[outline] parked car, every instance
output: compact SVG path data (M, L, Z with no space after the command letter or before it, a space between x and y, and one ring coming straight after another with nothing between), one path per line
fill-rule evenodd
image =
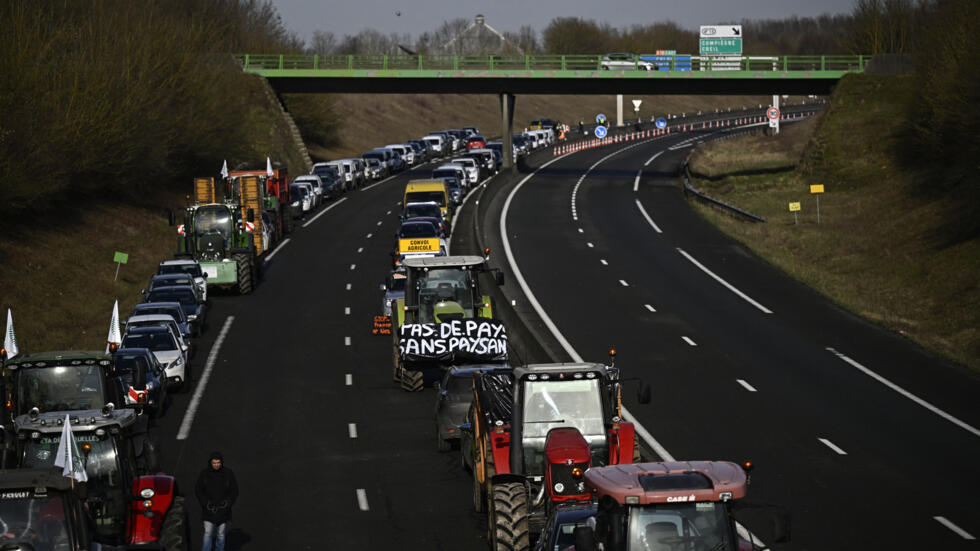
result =
M366 171L369 178L373 180L379 180L387 176L387 168L381 161L376 158L365 158L366 167Z
M150 291L145 302L178 302L182 309L189 324L192 328L192 333L200 334L206 324L206 304L200 301L192 286L166 286L156 288Z
M449 190L451 202L455 205L461 205L463 198L463 192L462 185L459 178L454 176L443 176L439 178L444 180Z
M176 321L181 334L184 339L189 339L194 336L198 336L200 332L194 332L200 327L196 325L193 327L189 324L183 309L178 301L169 301L165 302L146 302L135 305L129 317L144 315L154 315L158 314L169 315Z
M415 152L410 146L403 144L391 144L386 146L387 148L392 150L401 157L407 167L415 165Z
M290 184L289 190L290 190L291 205L297 213L303 216L312 211L313 205L313 198L309 187L301 184Z
M642 70L647 71L656 70L656 67L650 62L640 60L639 57L631 53L617 52L619 53L610 53L603 56L600 62L600 66L602 70Z
M404 298L405 294L405 284L407 280L407 275L404 266L392 271L387 278L385 283L380 285L381 290L384 294L382 301L382 311L383 315L392 316L392 306L397 299Z
M463 165L466 174L471 187L480 181L481 173L480 166L474 159L466 157L458 157L451 159L450 163Z
M574 547L574 528L581 526L586 526L589 518L595 516L597 509L597 505L593 503L572 502L555 507L548 516L544 526L533 549L535 551L559 551ZM666 549L673 549L669 544Z
M181 258L177 259L160 261L157 274L185 273L193 276L195 283L199 290L201 295L206 302L207 298L207 286L206 282L207 274L203 272L198 261L194 259Z
M323 192L324 192L321 178L313 173L309 175L302 175L295 178L293 182L295 184L308 184L311 186L314 196L313 204L312 207L315 208L324 202Z
M483 148L485 147L487 140L483 136L477 135L472 135L465 139L465 145L466 149Z
M166 375L164 368L153 353L148 348L120 348L115 351L114 355L113 369L123 385L122 391L123 403L120 407L142 409L153 418L162 417L167 403L168 393L168 387ZM137 370L142 367L146 378L144 391L140 391L134 388Z
M322 182L327 178L343 181L343 176L341 171L336 162L320 162L315 164L314 164L311 173L320 177Z
M170 314L142 314L130 316L124 323L126 330L135 329L145 327L169 327L175 335L181 348L186 354L189 360L193 356L194 349L187 336L185 337L176 319Z
M422 138L433 152L433 157L446 155L446 139L444 136L436 134L431 134Z
M446 178L454 178L458 179L461 186L463 187L464 191L470 189L469 180L466 173L465 167L457 163L450 163L441 165L432 171L431 176L433 179Z
M453 443L458 441L462 435L459 428L466 420L467 413L471 406L473 398L472 378L475 372L484 372L500 368L501 364L475 364L477 365L454 366L449 369L437 385L438 392L435 404L435 417L437 450L442 451L449 451Z
M148 286L141 291L145 299L149 292L158 287L178 285L182 285L192 286L199 301L203 302L204 298L201 295L200 291L195 282L193 276L186 274L181 273L177 274L159 274L151 276Z
M362 158L367 159L375 158L381 162L386 167L388 175L398 172L394 168L394 152L386 148L376 148L361 155Z
M127 330L123 337L120 348L145 348L150 350L164 368L168 385L175 386L185 386L189 378L189 373L186 354L180 347L170 328L164 327L141 327Z

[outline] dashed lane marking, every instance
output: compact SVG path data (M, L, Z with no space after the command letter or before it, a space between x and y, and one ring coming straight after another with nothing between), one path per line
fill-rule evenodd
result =
M658 226L652 219L644 208L639 199L636 199L635 202L641 213L647 221L653 228L657 233L663 233L661 229Z
M683 249L677 248L680 253L697 267L737 295L754 306L761 311L767 314L772 314L773 312L739 290L717 275L695 259L685 251Z
M600 263L601 261L602 265L607 266L608 264L608 262L604 259L600 259Z
M648 166L651 162L664 153L664 151L662 150L654 155L644 163L644 167Z
M349 437L352 439L356 439L358 437L357 434L357 428L355 423L349 423L348 426L349 433Z
M366 187L361 188L360 192L364 192L369 190L396 177L397 177L397 175L393 175L386 178L377 182Z
M365 490L363 489L357 489L356 493L358 504L359 509L362 511L369 511L369 506Z
M624 280L620 279L619 282L622 286L627 287L628 287L628 283Z
M346 197L338 200L329 206L324 209L319 213L301 226L305 228L310 225L320 217L327 213L327 212L345 201L347 199Z
M638 191L638 188L642 172L642 170L641 170L639 171L638 171L634 181L633 191L636 192Z
M344 311L345 315L350 315L350 311L351 311L350 307L345 307Z
M590 248L594 248L594 247L593 243L589 242L587 242L587 246Z
M742 379L736 379L737 382L743 387L750 392L757 392L757 390L751 385L746 381Z
M381 226L382 225L382 221L378 221L376 225L379 226Z
M348 373L349 374L345 374L345 386L352 386L353 379L352 374Z
M350 270L352 270L352 271L356 269L356 264L351 264L350 266Z
M652 312L656 312L656 311L653 306L652 306L648 304L644 304L644 306L648 311Z
M358 253L362 253L363 251L363 247L359 247L357 251Z
M977 436L980 436L980 430L942 410L874 372L856 361L830 347L825 348L842 360L856 368L907 398L952 423L968 431Z
M693 340L686 336L682 336L682 338L685 342L691 346L697 346L697 345Z
M827 439L823 438L818 438L819 441L831 449L835 452L840 455L848 455L845 451Z
M578 228L578 233L584 233L584 230L582 228Z
M372 238L373 234L372 233L368 233L366 236L367 240L368 239Z
M346 286L346 290L351 290L352 286L352 284L351 283L347 283Z
M976 538L972 535L959 527L944 517L942 516L934 516L933 518L938 522L958 535L964 539L969 540L975 540Z
M349 336L345 336L344 340L345 346L350 346L351 344L351 337Z
M190 429L204 393L211 374L221 346L227 335L231 325L235 318L234 316L229 316L225 321L207 357L204 369L197 383L194 394L187 408L177 436L177 440L184 440L188 437Z
M269 262L284 246L290 242L291 238L286 238L271 252L268 255L264 260L264 262Z

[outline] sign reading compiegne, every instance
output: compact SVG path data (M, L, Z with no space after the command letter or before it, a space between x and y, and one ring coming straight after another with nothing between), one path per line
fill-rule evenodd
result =
M403 359L410 360L465 358L482 361L507 360L507 349L508 341L505 328L501 322L485 319L462 319L438 323L406 324L399 328L398 343L400 354Z

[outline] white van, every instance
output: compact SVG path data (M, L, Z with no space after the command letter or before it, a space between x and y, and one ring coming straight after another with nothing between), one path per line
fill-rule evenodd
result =
M436 135L427 135L421 139L426 142L436 154L441 155L445 154L444 147L445 141L442 136Z

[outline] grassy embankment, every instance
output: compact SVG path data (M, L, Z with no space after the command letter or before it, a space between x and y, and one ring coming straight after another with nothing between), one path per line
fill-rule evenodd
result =
M769 219L767 224L744 223L710 208L697 206L704 216L752 249L756 254L850 310L953 360L980 371L980 239L951 235L949 229L963 226L950 220L961 210L947 196L921 193L919 185L930 167L916 168L907 156L910 129L909 114L918 81L912 76L848 76L838 86L825 113L817 119L787 128L776 137L752 136L713 143L698 149L691 159L691 169L699 175L693 185L712 196ZM820 225L816 219L816 198L808 192L811 184L824 184L826 192L820 196ZM788 202L802 202L798 226L788 208ZM783 167L785 172L765 173Z

